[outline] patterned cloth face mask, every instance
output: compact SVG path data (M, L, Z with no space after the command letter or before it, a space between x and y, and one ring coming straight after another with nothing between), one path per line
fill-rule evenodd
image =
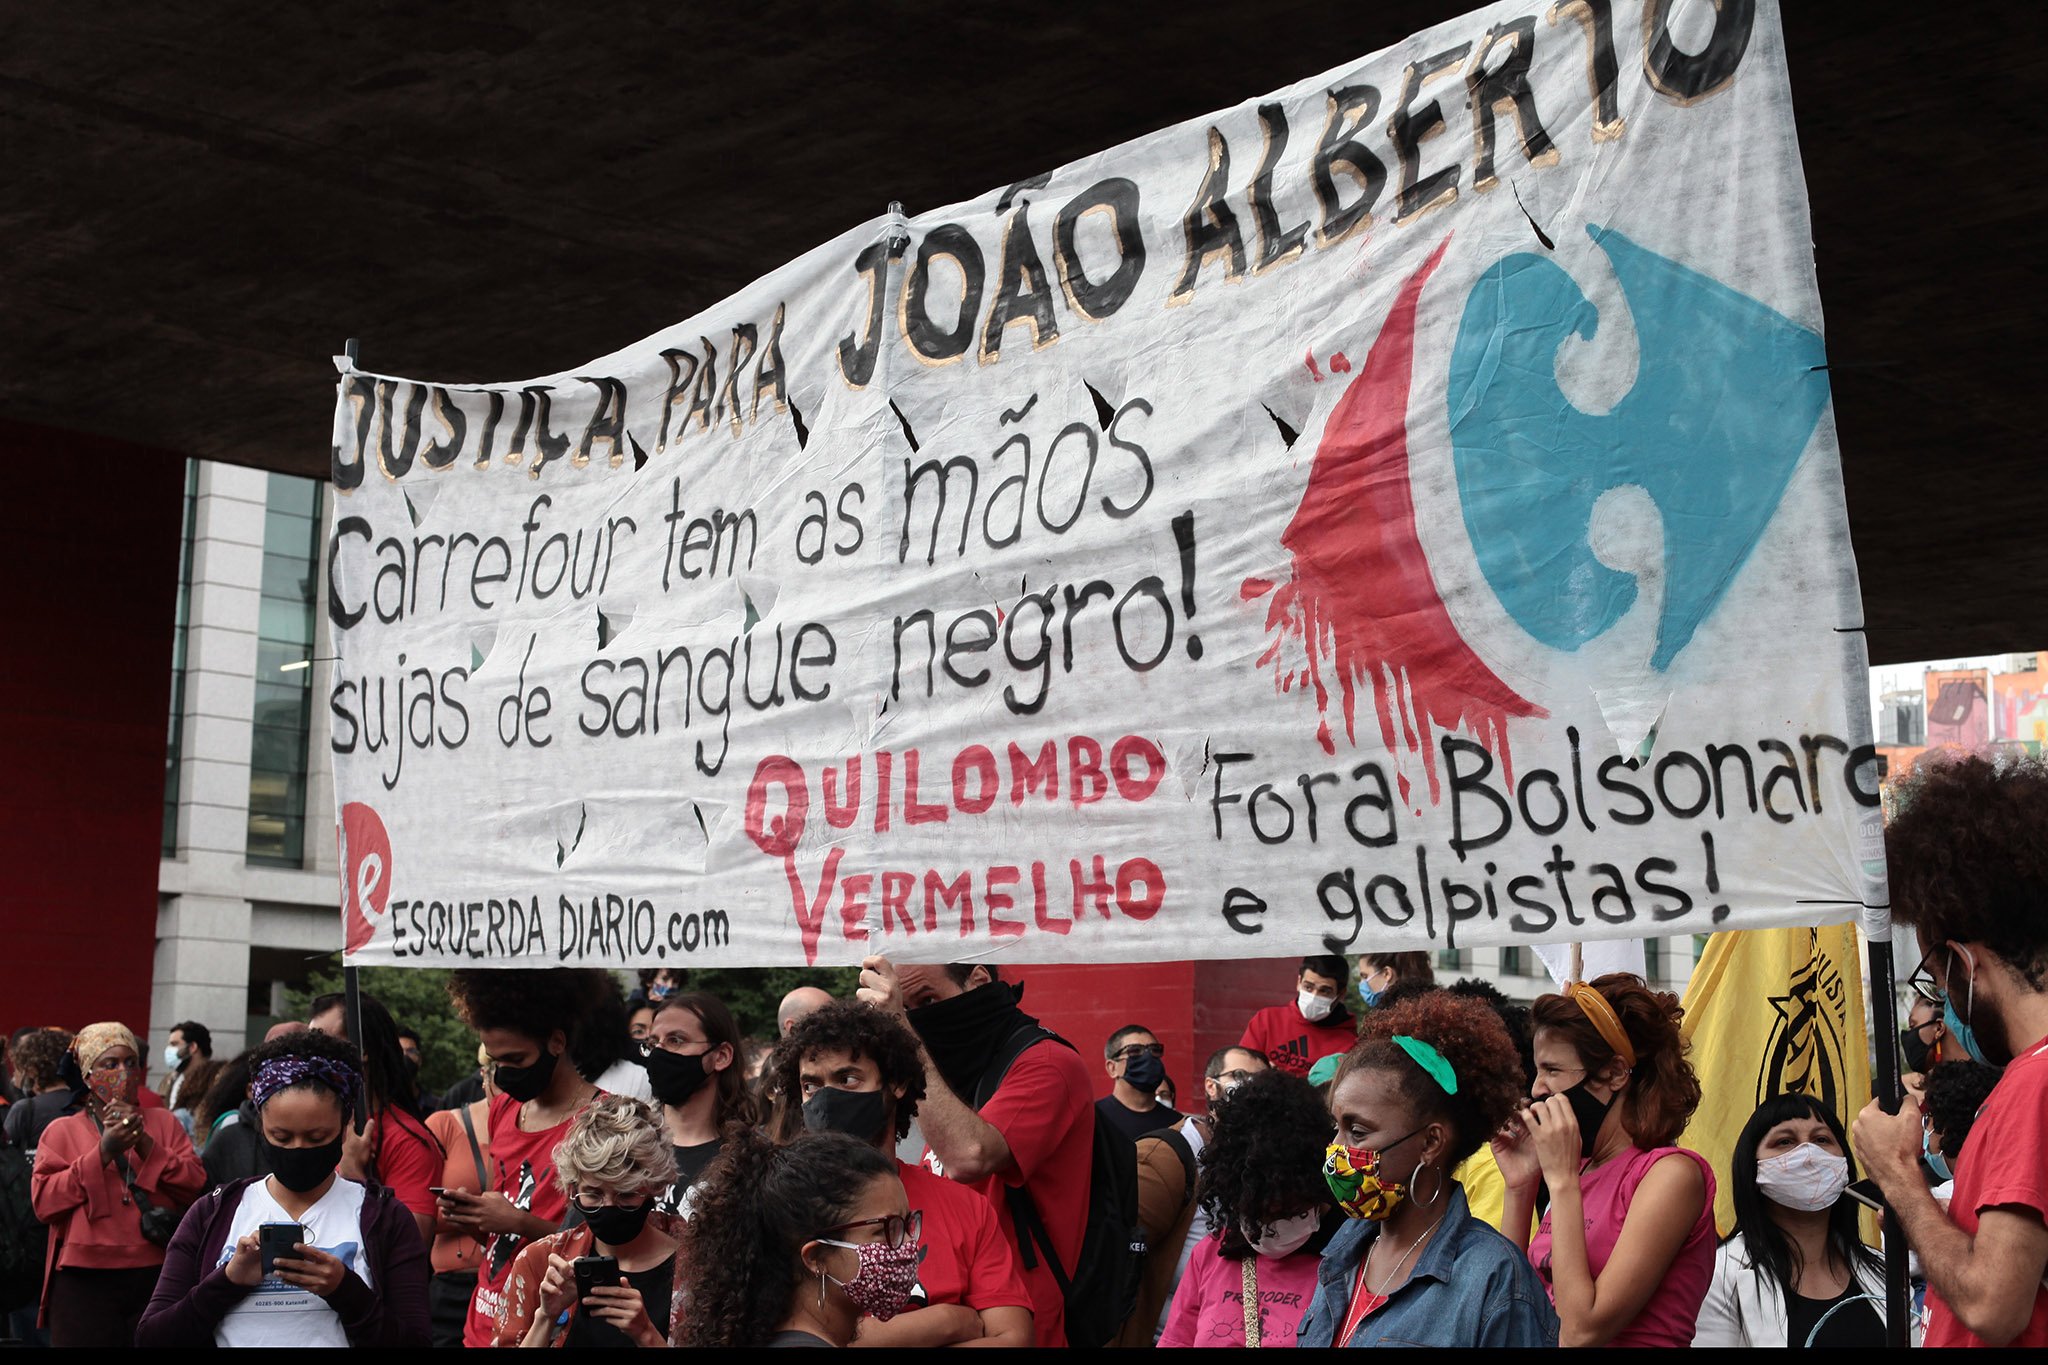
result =
M1351 1147L1339 1141L1328 1145L1323 1175L1334 1201L1347 1216L1374 1221L1385 1220L1407 1195L1406 1184L1382 1178L1380 1171L1384 1154L1424 1130L1418 1129L1379 1149Z
M917 1283L922 1247L915 1238L905 1240L902 1245L891 1247L884 1242L856 1243L820 1238L817 1244L850 1250L856 1253L860 1266L851 1278L841 1281L821 1269L820 1277L833 1279L857 1309L879 1322L886 1322L904 1310Z

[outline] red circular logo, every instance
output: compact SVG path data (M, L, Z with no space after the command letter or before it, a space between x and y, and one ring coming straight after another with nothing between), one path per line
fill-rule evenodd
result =
M391 849L388 833L379 815L367 804L356 802L345 805L339 830L342 877L342 903L346 949L351 955L366 946L375 935L377 925L386 913L390 895Z

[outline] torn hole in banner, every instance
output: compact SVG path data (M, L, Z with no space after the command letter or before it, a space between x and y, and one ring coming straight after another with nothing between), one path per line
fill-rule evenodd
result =
M1594 695L1615 752L1625 758L1647 760L1655 742L1656 733L1671 699L1671 691L1626 687L1618 689L1594 689Z
M442 486L439 482L427 481L409 484L401 491L412 525L416 530L423 526Z
M588 827L588 804L579 802L572 806L560 808L554 812L552 820L556 846L555 865L559 868L565 866L568 859L582 844Z
M599 650L604 650L629 627L634 617L630 609L607 609L601 605L597 611L597 641Z
M1211 742L1208 737L1187 735L1174 738L1167 747L1172 771L1186 799L1195 801L1208 776L1211 762Z
M497 632L495 626L486 626L469 633L470 659L469 669L472 679L481 672L495 647Z

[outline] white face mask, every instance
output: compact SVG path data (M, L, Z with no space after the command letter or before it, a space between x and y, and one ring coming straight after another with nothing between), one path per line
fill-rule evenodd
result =
M164 1063L167 1070L175 1070L179 1068L182 1060L175 1045L167 1044L163 1054Z
M1833 1207L1848 1184L1848 1163L1844 1156L1829 1153L1813 1143L1803 1143L1788 1152L1760 1160L1757 1165L1757 1187L1768 1199L1787 1208L1807 1212L1815 1212Z
M1308 990L1303 989L1298 991L1298 1008L1303 1017L1310 1022L1319 1022L1328 1016L1334 1007L1335 1002L1331 999L1319 996Z
M1321 1210L1312 1209L1297 1216L1256 1227L1246 1228L1246 1239L1260 1256L1271 1258L1284 1257L1299 1249L1314 1235L1322 1220Z

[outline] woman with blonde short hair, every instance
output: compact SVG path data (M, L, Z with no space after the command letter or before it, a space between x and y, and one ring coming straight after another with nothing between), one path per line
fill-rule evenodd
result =
M672 1220L655 1209L654 1198L677 1178L673 1152L653 1110L642 1101L606 1093L578 1113L553 1153L556 1178L570 1205L569 1225L519 1252L508 1278L495 1340L498 1346L651 1347L667 1345L675 1286L677 1241ZM575 1262L585 1256L611 1257L617 1268L580 1298Z

